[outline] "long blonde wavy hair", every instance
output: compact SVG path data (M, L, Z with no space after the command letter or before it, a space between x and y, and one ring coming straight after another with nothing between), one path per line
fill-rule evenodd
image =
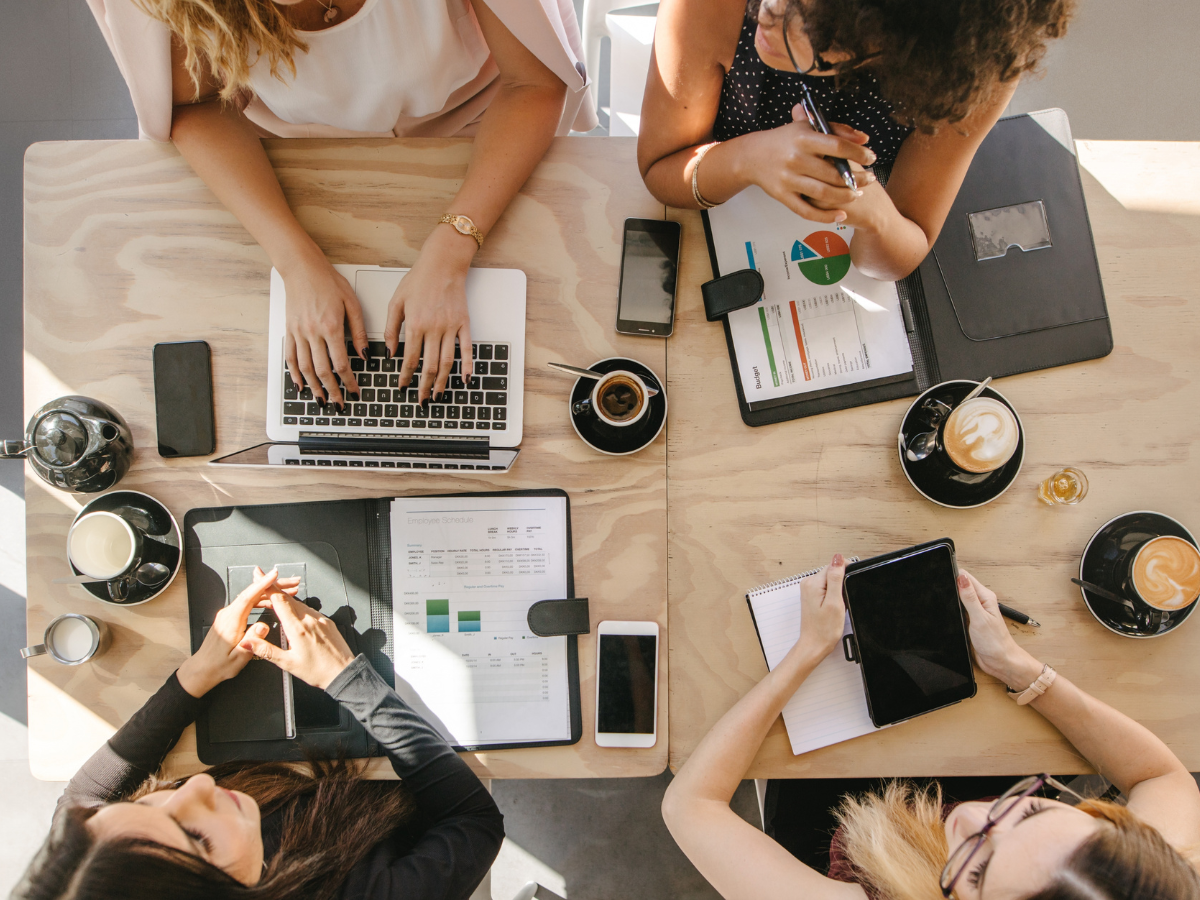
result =
M882 793L845 798L836 813L841 826L841 842L846 858L869 895L889 900L943 900L938 879L949 854L943 824L943 803L940 788L935 785L922 791L911 783L892 781ZM1090 799L1078 808L1106 824L1079 846L1050 884L1030 900L1194 900L1200 897L1200 877L1193 865L1167 843L1159 833L1121 805Z
M220 95L223 100L231 101L249 85L250 66L260 55L267 58L272 76L279 77L284 66L295 76L294 53L307 52L308 47L277 5L269 0L134 0L151 17L164 22L186 50L185 65L195 85L197 98L205 65L220 84Z

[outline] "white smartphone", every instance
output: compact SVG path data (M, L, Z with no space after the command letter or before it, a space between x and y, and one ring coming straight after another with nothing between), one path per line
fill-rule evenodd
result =
M647 748L656 744L659 625L651 621L602 621L597 628L596 711L595 738L597 746Z

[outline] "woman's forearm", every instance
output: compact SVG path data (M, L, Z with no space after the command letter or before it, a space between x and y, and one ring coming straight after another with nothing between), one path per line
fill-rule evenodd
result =
M302 228L285 200L281 187L260 140L243 114L232 105L218 100L176 107L173 114L172 141L202 180L266 251L276 267L283 271L296 261L322 254L320 249Z
M1174 772L1186 772L1185 767L1169 748L1149 730L1122 713L1086 693L1060 674L1051 687L1030 705L1054 725L1097 770L1126 794L1138 783Z
M547 150L555 134L562 112L566 89L560 81L553 84L511 84L502 86L482 118L465 180L448 211L470 217L486 235L527 180Z
M753 183L753 179L748 174L752 168L750 160L754 148L756 132L718 143L707 142L680 150L653 163L644 174L644 182L654 197L668 206L681 209L698 209L692 190L693 169L698 165L702 166L696 182L700 195L708 202L716 204L723 203Z
M851 259L855 266L869 277L882 281L897 281L912 273L929 252L929 239L920 225L904 216L896 207L884 188L877 183L868 184L863 190L863 197L852 206L850 224L854 225L856 230L851 242Z
M790 698L821 660L820 655L797 648L729 710L703 739L671 783L662 809L669 820L673 810L678 810L690 800L716 800L728 804L758 751L769 730Z

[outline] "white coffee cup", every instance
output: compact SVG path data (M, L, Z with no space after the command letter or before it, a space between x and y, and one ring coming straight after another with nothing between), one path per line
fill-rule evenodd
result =
M104 581L114 579L128 572L139 558L142 547L142 536L122 517L110 512L93 512L76 520L68 533L67 550L71 563L83 574Z
M645 416L650 405L647 386L641 377L631 371L617 370L606 374L596 382L590 396L590 408L600 421L612 427L624 427L635 424ZM614 406L610 394L619 391L623 387L629 396L628 402L620 401ZM621 408L626 406L628 413Z
M44 631L44 643L21 649L21 656L26 659L34 656L48 655L58 663L66 665L78 665L88 661L101 653L107 646L110 633L105 623L80 614L66 614L53 619Z

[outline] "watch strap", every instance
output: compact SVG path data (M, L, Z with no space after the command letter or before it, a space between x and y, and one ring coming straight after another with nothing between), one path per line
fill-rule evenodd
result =
M1048 664L1044 664L1042 672L1025 690L1019 692L1008 688L1007 692L1015 701L1019 705L1026 705L1044 694L1055 681L1057 673Z
M729 313L755 304L762 298L764 290L764 282L760 273L754 269L743 269L709 281L701 286L703 300L708 321L717 321Z
M538 636L549 636L586 634L590 632L590 611L588 598L551 599L539 601L531 605L527 613L527 623L531 631Z
M482 247L484 238L483 235L470 218L463 215L449 214L445 214L438 220L439 224L448 224L455 228L459 233L472 237L477 243L478 247ZM465 224L467 230L465 231L460 227L460 223Z

